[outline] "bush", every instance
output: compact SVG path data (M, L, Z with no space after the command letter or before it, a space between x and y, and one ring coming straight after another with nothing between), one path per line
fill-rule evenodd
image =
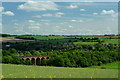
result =
M101 67L101 69L106 69L106 67Z

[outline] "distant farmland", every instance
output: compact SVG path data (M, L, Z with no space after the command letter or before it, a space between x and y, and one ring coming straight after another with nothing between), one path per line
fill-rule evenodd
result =
M12 37L0 37L0 41L5 42L15 42L28 41L33 41L35 40L31 40L19 39Z

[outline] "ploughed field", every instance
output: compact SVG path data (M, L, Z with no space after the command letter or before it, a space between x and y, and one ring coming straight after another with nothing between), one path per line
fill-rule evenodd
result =
M99 66L95 66L86 68L76 68L60 67L44 66L35 66L31 65L33 66L29 65L30 66L23 65L7 64L2 64L2 78L117 78L118 76L118 62L115 62L111 63L104 65L97 67ZM102 69L99 67L106 67L106 69ZM115 67L117 69L112 69Z

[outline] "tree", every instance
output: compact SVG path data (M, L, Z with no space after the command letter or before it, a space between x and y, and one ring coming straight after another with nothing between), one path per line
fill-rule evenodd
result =
M76 63L74 59L72 59L74 58L70 59L71 66L69 67L76 67Z
M2 62L5 63L12 63L13 59L11 56L3 56L2 58Z
M33 55L38 56L42 55L41 54L39 51L35 51L33 54Z
M49 65L50 65L53 64L51 65L56 66L60 67L64 66L64 61L62 57L53 57L55 58L51 58L49 61ZM52 64L50 64L50 63L51 63Z
M12 63L15 64L21 64L22 63L22 59L20 57L16 56L12 56L13 60Z
M12 48L11 50L10 48L10 53L17 53L16 49Z
M81 67L88 67L89 65L89 64L86 58L84 57L83 56L80 60L80 63Z
M67 58L64 58L64 66L66 67L71 66L71 64L69 58L65 57Z
M42 61L42 65L47 66L48 62L48 59L43 59Z
M32 62L30 60L26 60L25 62L24 60L24 64L28 65L32 65Z
M31 56L31 53L29 51L25 51L24 54L26 56Z

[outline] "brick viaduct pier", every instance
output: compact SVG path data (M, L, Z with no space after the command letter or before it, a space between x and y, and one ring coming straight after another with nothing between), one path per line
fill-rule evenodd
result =
M44 59L48 59L52 57L53 56L22 56L22 58L21 56L22 60L30 60L31 61L33 65L42 65L42 60Z

